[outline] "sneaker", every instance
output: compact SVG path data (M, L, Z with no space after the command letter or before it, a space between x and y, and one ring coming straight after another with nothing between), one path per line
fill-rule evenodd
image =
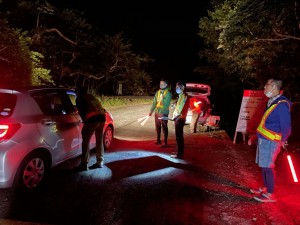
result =
M275 202L277 201L274 195L275 194L268 193L264 193L259 196L254 196L253 198L258 201L261 202L265 203L266 202Z
M250 189L250 191L252 194L261 195L262 193L266 193L267 192L267 188L265 187L261 187L257 189Z
M161 141L158 141L154 142L154 144L159 145L161 145Z
M89 169L93 169L102 168L103 166L103 162L99 163L101 164L96 163L89 167Z
M173 158L183 159L183 156L181 155L175 154L171 154L170 157Z
M86 163L82 163L80 164L74 169L76 172L87 171L88 169L88 167Z

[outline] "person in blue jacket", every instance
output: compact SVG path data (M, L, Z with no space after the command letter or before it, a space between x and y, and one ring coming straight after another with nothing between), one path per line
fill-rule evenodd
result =
M280 93L282 93L282 79L273 78L268 80L264 87L264 93L269 99L263 116L257 128L257 143L256 162L262 171L263 186L257 189L250 189L251 193L255 194L254 199L260 202L277 202L274 193L275 179L274 168L276 159L282 147L286 147L288 138L291 133L291 115L290 111L291 107L291 101Z

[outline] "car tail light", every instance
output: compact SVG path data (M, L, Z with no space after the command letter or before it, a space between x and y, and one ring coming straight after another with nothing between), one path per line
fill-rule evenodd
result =
M200 106L202 103L202 101L196 98L191 98L191 101L190 106L191 110L200 110Z
M10 139L20 128L21 126L22 125L18 123L16 124L0 124L0 142L6 140Z
M200 101L194 101L193 104L195 108L199 108L199 107L202 102Z

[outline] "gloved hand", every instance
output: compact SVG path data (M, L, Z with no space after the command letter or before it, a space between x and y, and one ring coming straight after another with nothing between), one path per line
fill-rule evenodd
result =
M172 119L173 121L177 119L180 115L177 114L179 113L174 112L173 115Z

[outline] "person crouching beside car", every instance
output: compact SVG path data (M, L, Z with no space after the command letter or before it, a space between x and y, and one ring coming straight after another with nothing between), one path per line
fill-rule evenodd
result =
M75 169L78 171L88 171L88 163L90 156L90 151L89 146L92 135L95 133L96 141L96 163L89 167L91 169L99 168L103 167L104 161L103 131L106 119L106 110L102 106L101 102L97 98L91 94L88 94L86 87L77 87L76 90L78 95L76 99L76 106L81 117L83 122L83 125L81 133L82 135L82 152L81 161L80 165Z

